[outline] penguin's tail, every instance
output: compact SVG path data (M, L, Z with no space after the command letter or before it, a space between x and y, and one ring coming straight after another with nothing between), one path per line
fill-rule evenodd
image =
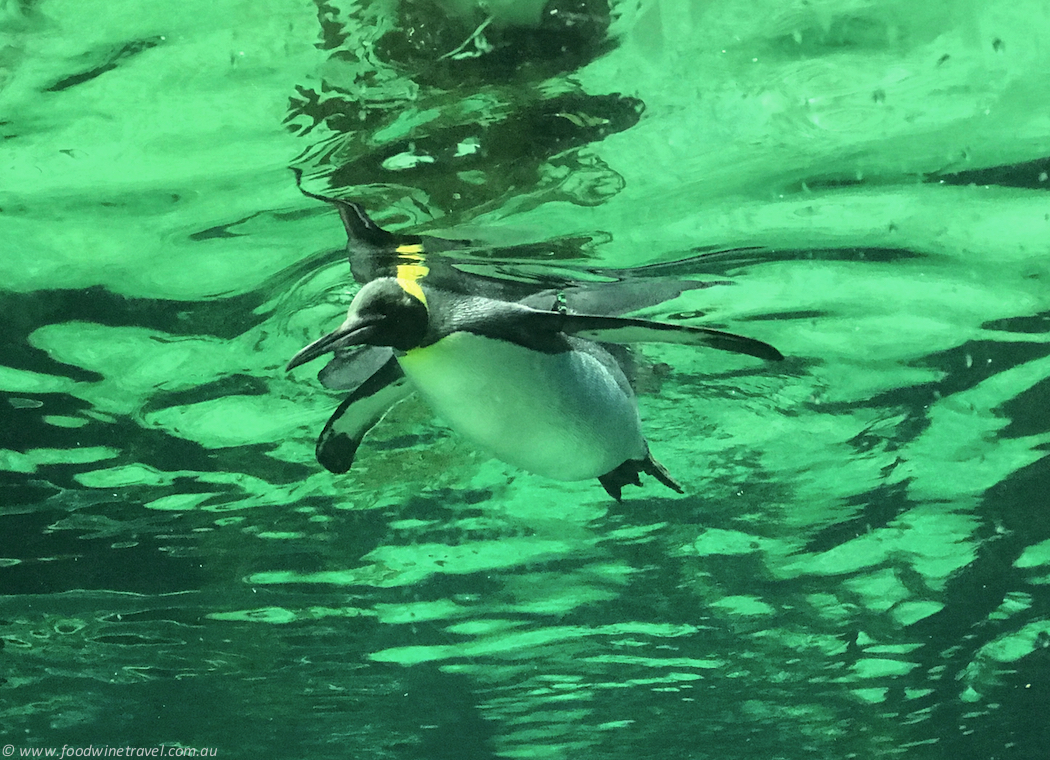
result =
M621 493L623 485L630 485L641 486L640 473L644 472L654 477L660 482L680 494L684 492L681 486L660 463L653 458L651 454L647 453L645 459L640 460L628 459L614 469L598 478L602 486L608 494L618 501L621 501Z

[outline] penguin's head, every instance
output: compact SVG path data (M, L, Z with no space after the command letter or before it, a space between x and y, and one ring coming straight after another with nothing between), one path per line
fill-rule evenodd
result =
M423 342L428 326L428 311L422 292L415 281L408 283L389 277L373 280L364 285L351 302L346 320L336 330L306 346L293 356L285 370L290 370L325 354L343 348L361 345L390 347L404 352L418 346Z

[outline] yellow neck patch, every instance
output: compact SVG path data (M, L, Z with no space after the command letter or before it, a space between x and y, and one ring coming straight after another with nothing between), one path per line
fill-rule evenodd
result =
M427 306L426 298L419 281L423 279L429 272L429 268L424 265L423 246L418 244L397 246L396 251L405 262L396 266L396 279L402 289Z

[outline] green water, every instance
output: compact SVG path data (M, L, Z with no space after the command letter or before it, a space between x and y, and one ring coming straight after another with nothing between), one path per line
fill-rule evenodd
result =
M0 743L16 748L210 746L222 757L339 758L1020 758L1046 758L1050 743L1050 472L1050 349L1050 5L1022 1L654 0L535 3L406 0L0 1L0 623ZM415 399L398 406L364 443L351 474L333 477L313 460L313 440L338 400L304 370L286 376L282 366L298 348L335 326L352 290L336 213L298 192L288 165L304 167L308 188L361 201L389 228L485 235L506 245L532 243L502 273L648 266L645 275L726 281L645 311L642 316L728 328L773 343L790 358L777 365L680 346L644 346L645 357L672 367L639 401L653 452L686 487L681 498L652 481L613 503L596 483L553 483L496 462L450 433Z

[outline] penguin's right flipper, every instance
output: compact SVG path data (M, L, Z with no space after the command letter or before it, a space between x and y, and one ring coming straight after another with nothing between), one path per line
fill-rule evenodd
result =
M608 494L618 501L621 501L621 490L624 485L631 485L642 486L639 473L644 472L656 478L663 484L680 494L684 492L681 486L673 478L666 469L648 453L644 460L629 459L611 471L599 477L599 481Z
M607 317L616 316L654 306L676 298L686 291L730 284L726 281L661 280L651 281L623 280L611 282L575 282L559 289L548 289L528 296L518 301L523 305L543 311L563 310L570 314L598 315Z
M719 350L748 355L767 360L779 361L785 359L780 351L768 343L736 334L704 327L665 323L633 318L570 314L560 314L556 312L541 312L537 322L541 320L565 333L600 342L609 343L660 342L705 346Z
M339 474L349 471L353 463L357 448L370 429L375 426L392 407L412 393L412 389L392 352L387 361L375 372L357 387L340 405L331 417L318 438L315 451L318 462L331 472Z

